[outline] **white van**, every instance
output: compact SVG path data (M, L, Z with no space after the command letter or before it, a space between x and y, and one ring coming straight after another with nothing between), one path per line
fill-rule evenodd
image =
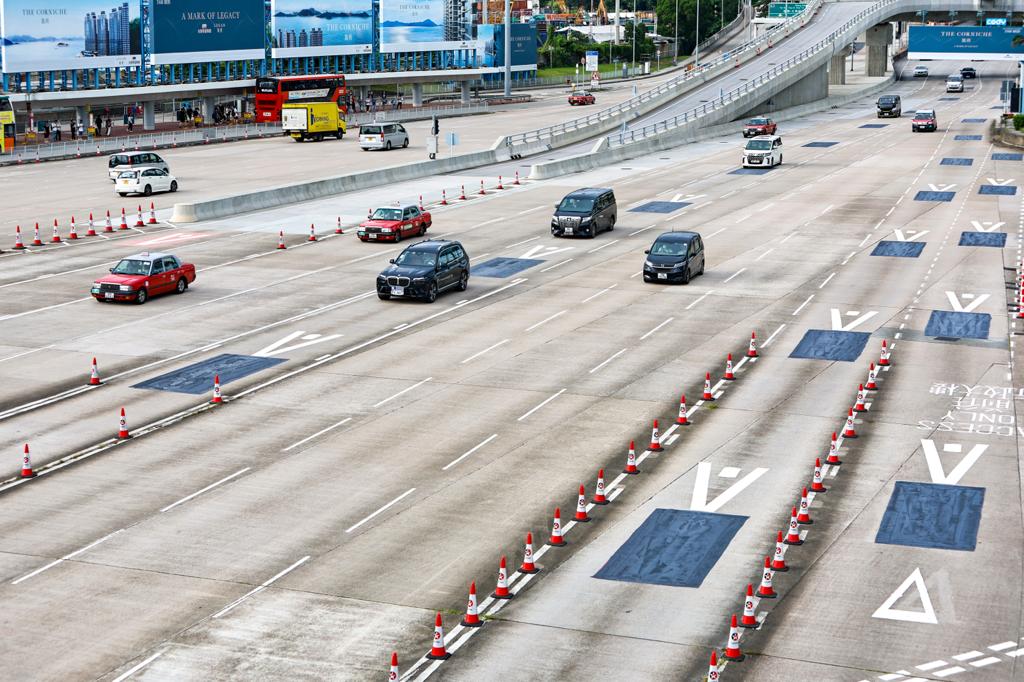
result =
M963 78L959 75L949 75L946 80L946 93L959 92L963 92L964 90Z
M136 169L142 167L160 168L168 174L170 170L168 164L157 154L150 152L133 151L114 154L108 158L108 178L115 183L119 174L123 171Z
M405 148L409 146L409 137L405 128L400 123L372 123L359 126L359 142L362 150L390 150L394 148Z
M752 138L747 141L743 151L742 164L743 168L758 167L772 167L782 163L782 138L774 135L763 135Z

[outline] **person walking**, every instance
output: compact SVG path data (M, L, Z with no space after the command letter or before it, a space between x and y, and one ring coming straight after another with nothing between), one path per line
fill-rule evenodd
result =
M55 141L59 142L62 141L62 127L61 122L57 119L55 126Z
M105 123L105 136L111 136L112 130L112 121L110 116L108 113Z

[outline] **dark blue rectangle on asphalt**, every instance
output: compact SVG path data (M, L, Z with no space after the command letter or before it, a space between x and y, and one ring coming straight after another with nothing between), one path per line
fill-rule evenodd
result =
M803 147L820 148L825 148L833 146L838 144L838 142L832 141L814 141L802 145Z
M985 123L987 119L983 118L963 118L962 121L964 123Z
M870 336L868 332L858 332L827 330L812 330L807 331L799 343L790 354L790 358L816 359L851 362L857 360L864 348Z
M631 209L628 211L635 212L670 213L690 205L690 202L660 201L651 201Z
M981 185L979 189L979 194L984 195L1002 195L1011 196L1016 194L1016 186L1002 185Z
M979 141L983 139L981 135L956 135L953 140L960 141Z
M943 98L939 98L939 101L958 101L960 97L941 97Z
M925 242L879 241L871 253L870 256L900 257L915 258L920 256L925 246Z
M519 273L529 268L545 262L539 259L529 259L503 258L499 257L490 259L481 264L474 266L471 271L473 276L477 276L497 278L506 278Z
M1020 153L992 153L992 160L1019 161L1024 160L1024 154Z
M284 362L286 358L274 358L229 354L222 354L212 358L184 367L132 386L133 388L159 390L198 395L212 392L215 374L219 376L221 386Z
M897 481L875 539L875 543L966 551L975 551L984 498L985 488L902 481Z
M740 168L729 172L728 174L745 175L762 175L768 173L772 169L766 168Z
M946 311L932 311L924 332L926 336L938 338L953 339L967 338L988 339L991 315L983 313L953 312Z
M883 128L888 126L888 124L876 123L869 124L865 124L858 127L860 128L875 129L879 128Z
M947 157L940 160L940 165L957 166L971 166L973 162L972 158L951 157Z
M988 233L976 232L962 232L959 244L961 246L986 246L1000 248L1004 248L1006 241L1007 233L999 232L992 232Z
M600 579L681 587L699 587L748 517L686 510L656 509L593 577Z
M948 202L952 201L956 193L952 191L922 191L918 191L914 198L915 201L937 201Z

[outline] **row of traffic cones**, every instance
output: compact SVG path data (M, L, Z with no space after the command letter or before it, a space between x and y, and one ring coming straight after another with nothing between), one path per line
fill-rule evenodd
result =
M43 246L47 243L54 244L64 243L60 233L58 220L54 219L51 239L47 242L43 241L40 234L39 222L35 223L34 235L30 246ZM154 203L150 204L148 221L143 221L143 208L139 204L135 227L141 227L147 224L153 225L157 223ZM88 227L84 237L98 236L97 224L91 212L88 219ZM71 216L67 240L73 240L79 239L75 217ZM19 224L16 229L14 250L22 250L26 248ZM126 211L122 208L118 230L125 231L129 229ZM108 210L102 231L108 233L115 232L110 214Z

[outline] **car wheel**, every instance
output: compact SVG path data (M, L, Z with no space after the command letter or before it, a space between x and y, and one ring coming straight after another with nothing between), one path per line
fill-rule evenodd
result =
M146 289L139 289L136 295L135 299L135 303L141 305L145 303L148 299L148 294Z
M392 145L390 141L391 140L388 140L385 145L385 150L389 151L392 149Z
M177 283L176 288L176 293L181 294L185 292L188 287L188 281L184 278L180 278Z
M409 145L409 139L406 137L403 142L402 146L403 148L407 148Z
M419 236L425 236L427 229L427 225L425 224L421 224L419 232Z
M608 226L608 231L610 231L614 230L616 220L616 216L613 215L610 220Z
M783 161L783 156L784 155L780 154L778 165L782 165Z
M396 233L395 242L396 243L398 243L402 241L402 233L400 228Z
M143 194L146 196L150 196L152 193L152 188L151 186L147 184L144 189Z
M432 303L436 300L438 293L436 282L432 282L426 296L426 302Z
M118 192L118 194L122 197L128 196L127 195L127 193L123 192Z
M690 275L689 268L688 264L684 270L682 281L682 284L687 285L690 281Z
M176 192L178 189L178 184L176 181L172 181L170 185L170 192Z
M382 293L378 292L378 298L381 300L390 300L390 295L385 293Z
M705 263L702 259L702 263L699 270L697 274L699 275L703 275L705 271Z
M461 277L458 287L458 291L466 291L468 284L468 280L469 276L468 272L464 271Z

